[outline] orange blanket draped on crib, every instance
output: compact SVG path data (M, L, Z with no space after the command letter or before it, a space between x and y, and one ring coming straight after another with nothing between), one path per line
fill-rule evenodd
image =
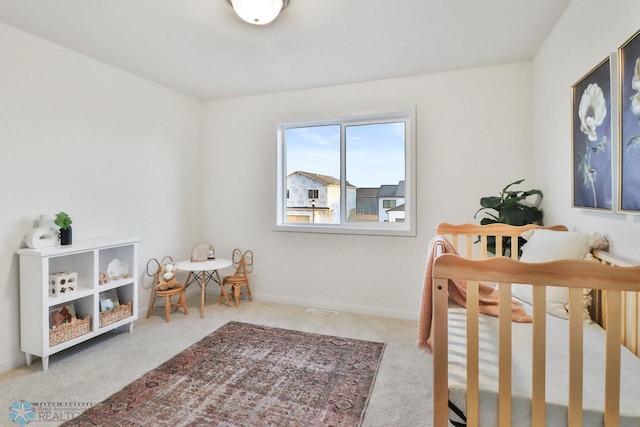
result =
M431 351L431 335L433 309L432 276L432 268L436 255L438 246L442 247L442 253L448 253L457 254L456 250L450 242L443 236L435 236L430 243L426 263L420 313L417 346ZM499 294L498 290L484 283L479 283L479 312L495 317L499 316ZM448 280L448 292L451 300L462 307L466 308L466 280ZM512 321L523 323L531 323L532 319L517 301L512 301Z

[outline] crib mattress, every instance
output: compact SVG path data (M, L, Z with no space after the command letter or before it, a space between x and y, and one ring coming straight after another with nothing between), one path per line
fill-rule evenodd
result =
M566 426L568 407L568 321L547 314L546 397L546 426ZM605 362L605 332L598 324L585 324L584 343L583 426L603 426ZM512 323L512 426L531 426L532 346L532 324ZM480 314L480 427L498 426L498 319ZM449 401L466 414L466 310L456 306L449 309ZM627 349L622 347L621 362L621 426L640 427L640 360ZM451 419L459 420L458 416L450 411Z

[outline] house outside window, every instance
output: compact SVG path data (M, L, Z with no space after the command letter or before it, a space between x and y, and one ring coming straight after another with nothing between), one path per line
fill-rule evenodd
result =
M291 231L415 236L415 110L410 112L383 114L278 125L278 158L276 231ZM388 210L404 204L403 212L394 214L394 218L402 217L402 221L390 221Z
M375 201L375 197L370 197L377 195L379 188L373 187L363 187L356 190L357 195L356 214L358 220L363 221L378 221L378 212L379 208Z
M404 208L406 187L404 181L400 181L397 185L387 185L381 186L378 192L378 197L380 208L378 219L381 222L400 222L405 220L405 212ZM400 206L404 206L400 209L396 208Z

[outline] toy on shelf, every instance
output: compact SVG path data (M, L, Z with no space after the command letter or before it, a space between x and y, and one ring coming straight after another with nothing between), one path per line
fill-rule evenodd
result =
M128 278L129 276L128 271L129 273L129 264L126 262L121 262L119 259L115 258L108 264L107 271L108 275L110 279L117 280L124 278Z
M28 248L39 248L55 246L58 244L58 233L51 225L49 218L44 215L40 215L38 225L25 236L25 242Z
M49 294L52 296L56 296L68 294L76 291L77 287L77 272L60 272L49 275Z
M105 271L103 271L99 273L99 277L98 278L99 284L105 284L109 282L109 274Z

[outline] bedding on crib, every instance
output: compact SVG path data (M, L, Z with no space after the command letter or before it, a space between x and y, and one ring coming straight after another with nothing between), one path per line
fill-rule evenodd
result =
M568 368L568 320L563 319L547 314L546 397L546 426L563 426L567 424ZM584 324L583 426L588 427L603 426L605 332L597 323ZM512 426L531 426L531 417L532 325L528 323L512 323ZM481 313L479 322L480 338L480 427L498 426L498 319ZM452 304L449 310L449 386L450 420L464 426L463 418L455 412L466 414L466 309ZM621 367L622 377L621 386L620 425L624 427L640 427L640 360L624 347L621 356ZM528 304L522 303L526 310L531 308Z

